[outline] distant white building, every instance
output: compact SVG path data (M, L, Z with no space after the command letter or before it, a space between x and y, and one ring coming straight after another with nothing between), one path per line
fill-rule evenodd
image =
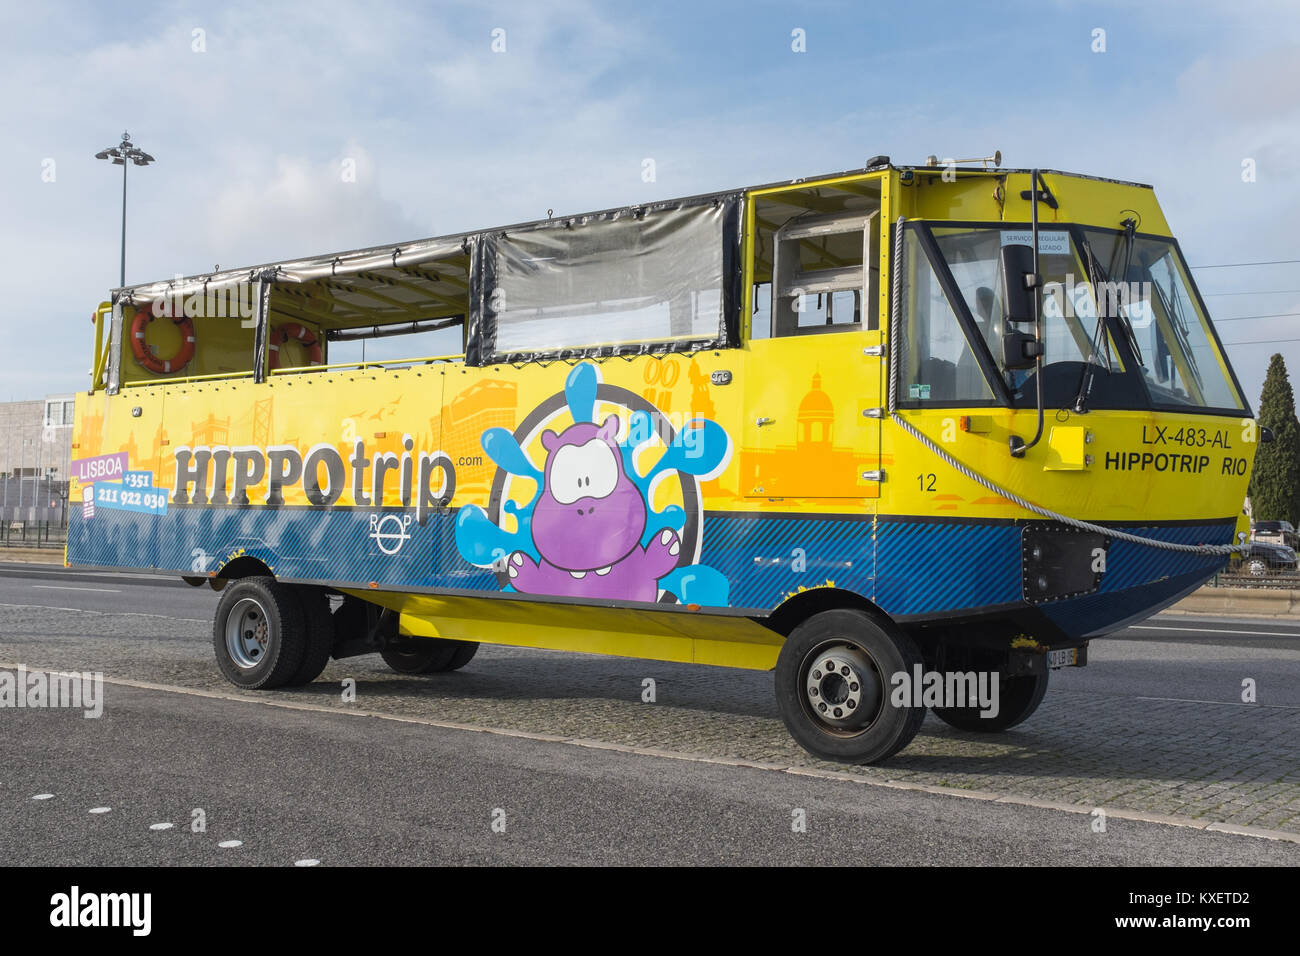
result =
M63 516L66 485L70 468L74 413L74 395L56 394L37 400L0 403L0 521L60 521Z

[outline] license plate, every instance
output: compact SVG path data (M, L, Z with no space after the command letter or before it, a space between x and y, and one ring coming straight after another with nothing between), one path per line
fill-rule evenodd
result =
M1077 666L1078 662L1078 648L1071 648L1067 649L1052 650L1047 653L1047 662L1049 669L1057 669L1072 666Z

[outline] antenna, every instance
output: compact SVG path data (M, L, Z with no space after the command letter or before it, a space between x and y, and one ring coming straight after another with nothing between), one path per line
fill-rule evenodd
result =
M992 156L979 158L963 159L946 159L941 162L937 156L933 155L927 156L926 165L930 167L936 167L942 165L957 165L978 163L983 164L984 168L1001 167L1001 151L997 149Z

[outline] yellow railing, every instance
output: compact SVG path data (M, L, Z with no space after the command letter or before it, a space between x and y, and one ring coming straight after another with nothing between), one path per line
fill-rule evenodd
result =
M251 371L207 374L207 375L172 378L164 378L127 382L122 383L122 388L139 387L151 387L165 385L184 384L189 383L250 378L254 375Z
M270 375L298 374L349 369L364 370L368 368L383 368L396 365L400 366L463 361L464 354L449 355L342 363L326 365L313 365L271 370Z
M440 362L452 363L464 360L463 354L333 364L329 365L314 365L271 370L271 375L301 374L352 369L360 370L398 366L425 365ZM252 378L254 373L250 371L221 373L181 377L167 377L122 383L122 388L145 387Z
M105 342L104 330L106 323L106 317L111 316L112 310L111 303L101 302L93 314L93 323L95 327L94 363L91 374L90 394L94 392L103 382L104 373L107 367L110 342Z

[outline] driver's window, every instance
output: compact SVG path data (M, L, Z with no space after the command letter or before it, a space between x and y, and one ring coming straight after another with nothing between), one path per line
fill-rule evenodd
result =
M906 329L905 355L899 400L909 404L968 402L972 404L987 404L993 401L992 389L952 307L915 232L909 232L906 241L907 285L905 291L908 313Z

